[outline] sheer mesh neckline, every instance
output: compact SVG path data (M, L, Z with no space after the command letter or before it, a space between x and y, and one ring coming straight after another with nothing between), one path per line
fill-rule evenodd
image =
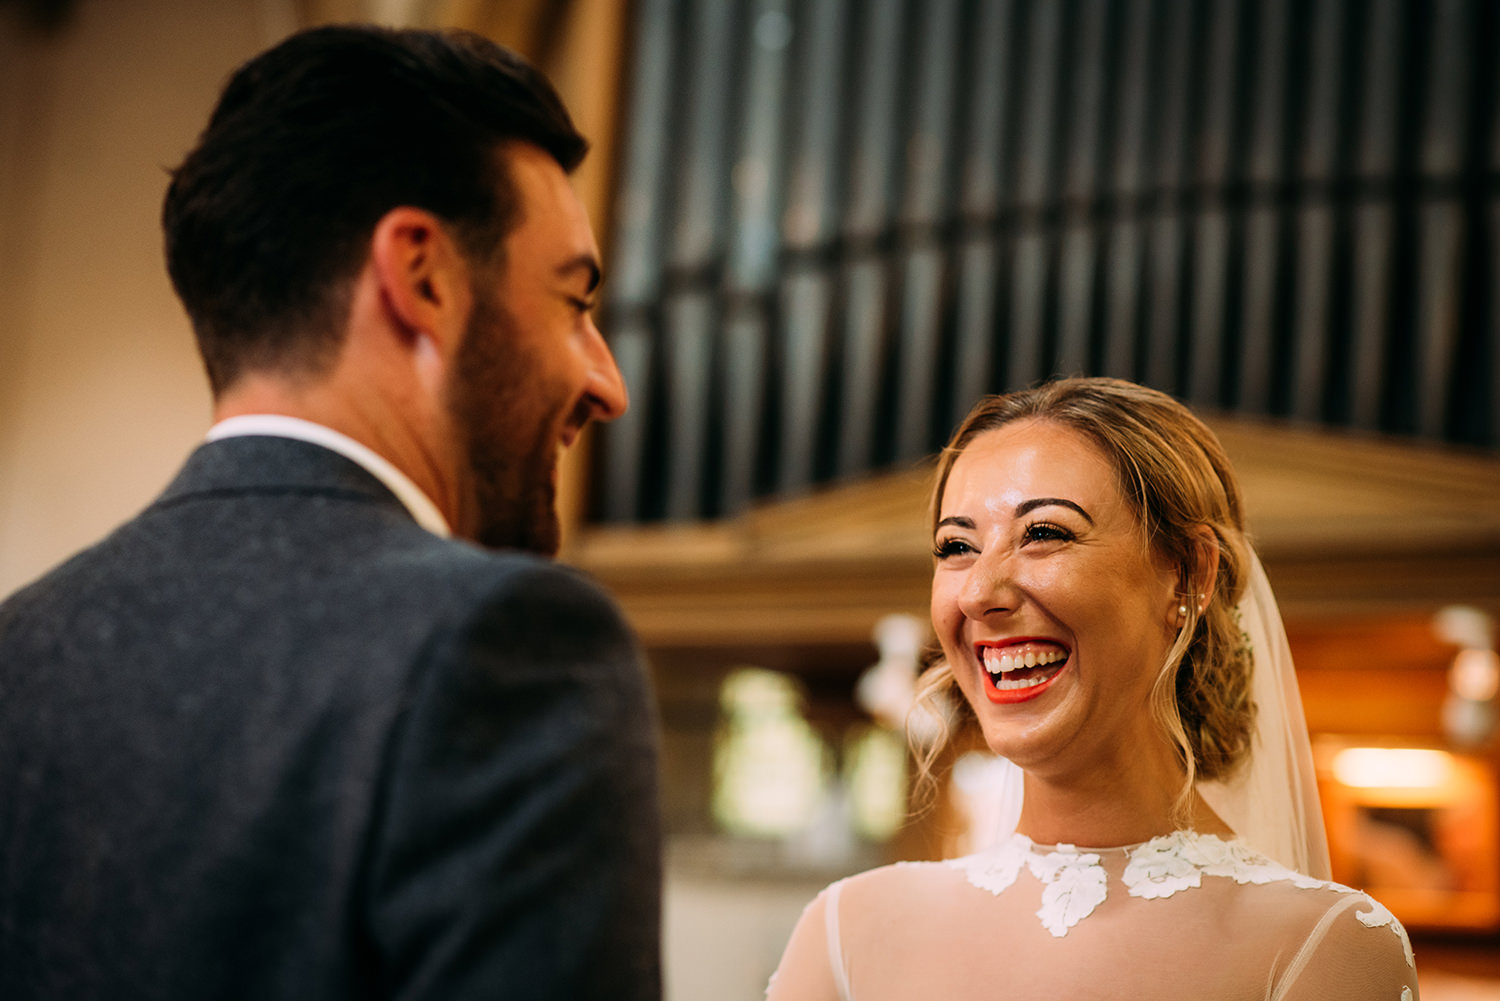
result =
M1135 845L1090 849L1067 844L1039 845L1018 833L984 851L942 863L961 871L970 885L998 896L1016 882L1024 869L1042 884L1041 906L1036 913L1045 929L1059 939L1106 900L1112 883L1123 886L1129 896L1147 900L1169 898L1180 892L1200 888L1205 877L1229 878L1242 885L1287 882L1300 889L1358 893L1353 889L1296 872L1265 857L1238 840L1181 830ZM1366 909L1355 914L1367 928L1387 927L1400 937L1409 966L1414 964L1410 943L1404 929L1387 908L1365 896Z

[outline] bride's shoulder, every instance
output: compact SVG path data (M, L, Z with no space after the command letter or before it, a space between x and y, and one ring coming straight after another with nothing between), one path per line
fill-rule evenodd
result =
M860 910L882 906L907 907L929 894L946 894L963 881L948 863L932 861L898 861L846 877L824 891L836 889L845 906Z

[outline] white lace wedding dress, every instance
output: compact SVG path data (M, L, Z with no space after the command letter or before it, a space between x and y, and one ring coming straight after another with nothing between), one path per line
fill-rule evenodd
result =
M1301 874L1263 858L1237 841L1179 831L1137 846L1110 848L1036 845L1019 833L985 852L946 862L896 863L830 885L807 908L767 993L772 1000L837 998L843 1001L890 1001L983 999L1209 1001L1244 999L1411 1001L1418 996L1414 962L1406 932L1388 910L1363 893Z

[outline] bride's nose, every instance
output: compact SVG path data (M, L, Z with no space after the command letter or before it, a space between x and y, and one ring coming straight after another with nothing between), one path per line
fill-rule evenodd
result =
M972 566L958 594L958 605L968 619L983 620L993 615L1006 614L1015 611L1022 599L1013 571L1013 562L1005 554L987 554L979 558Z

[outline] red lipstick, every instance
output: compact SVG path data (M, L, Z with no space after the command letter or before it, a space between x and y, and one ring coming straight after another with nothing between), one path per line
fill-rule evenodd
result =
M1043 694L1068 666L1070 658L1065 649L1052 641L1030 637L1016 639L1002 644L977 644L976 651L983 677L983 689L988 700L995 704L1016 704L1032 700ZM1016 651L1011 656L1018 656L1022 648L1038 643L1052 659L1032 667L1019 667L997 674L989 671L986 655L987 650L992 656L999 651ZM999 685L997 679L1003 683L1008 679L1018 682L1031 682L1035 683Z

